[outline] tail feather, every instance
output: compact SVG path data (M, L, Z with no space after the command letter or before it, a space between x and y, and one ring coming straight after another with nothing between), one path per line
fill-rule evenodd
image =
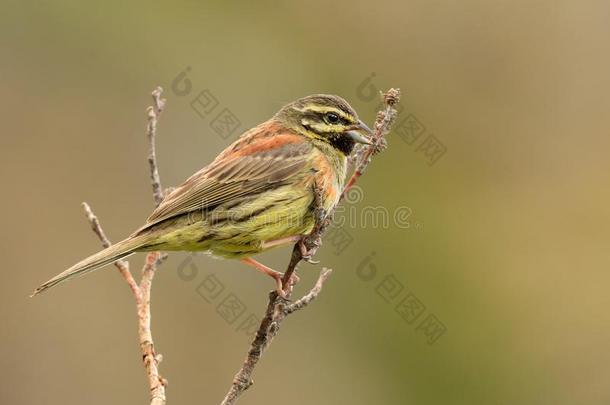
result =
M136 237L126 239L84 259L68 269L52 278L34 290L32 297L45 291L65 281L82 276L99 268L115 262L136 252L134 251L143 246L145 242L140 238Z

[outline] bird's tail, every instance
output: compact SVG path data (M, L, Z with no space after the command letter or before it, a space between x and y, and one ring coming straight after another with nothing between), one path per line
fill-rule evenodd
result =
M44 283L34 290L32 296L39 294L65 281L82 276L103 266L113 263L134 253L139 248L143 247L146 243L146 238L137 236L128 238L84 259L73 266Z

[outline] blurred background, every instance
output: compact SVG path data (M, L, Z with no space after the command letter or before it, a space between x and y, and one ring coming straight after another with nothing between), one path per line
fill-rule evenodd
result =
M359 193L346 207L346 213L382 208L392 215L388 224L357 221L332 231L317 258L335 270L319 299L310 308L289 318L255 372L255 386L242 397L241 404L267 404L270 397L297 404L610 404L610 341L608 227L610 220L608 109L610 105L610 4L600 1L415 1L397 2L170 2L3 1L0 18L2 135L0 139L3 228L1 239L4 278L0 288L1 404L148 404L148 391L137 341L135 309L129 290L114 268L107 268L30 300L31 289L99 248L79 204L88 201L114 242L140 226L153 208L146 161L145 114L154 86L161 85L168 103L158 127L158 155L163 185L176 185L204 165L246 129L270 117L283 104L311 93L335 93L348 99L366 122L372 122L379 100L374 93L392 86L403 89L402 110L387 151L376 158L359 184ZM176 253L160 268L153 287L153 332L157 349L165 356L160 369L169 382L168 404L220 403L251 341L247 323L263 313L271 281L238 263ZM315 282L320 266L302 265L298 294ZM288 260L288 247L263 255L263 262L280 270ZM136 274L144 258L139 254L131 262Z

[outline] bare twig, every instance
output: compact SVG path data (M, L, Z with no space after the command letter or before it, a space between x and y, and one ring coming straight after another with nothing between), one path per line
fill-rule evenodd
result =
M400 89L391 88L383 95L384 109L377 113L374 129L373 140L373 145L364 148L357 164L355 171L347 182L341 197L344 198L345 194L348 192L358 179L365 171L371 160L372 156L384 150L388 146L384 138L390 131L391 127L397 116L397 111L394 106L400 101Z
M147 133L149 144L149 148L148 161L150 169L151 184L153 189L153 195L156 206L160 204L163 199L163 190L161 185L157 162L155 142L157 122L159 117L165 106L166 100L161 98L161 95L163 90L161 87L157 87L152 93L154 105L147 108L148 122L147 129Z
M110 240L106 236L97 217L95 216L90 207L85 201L82 205L88 220L90 222L92 229L101 241L104 248L108 248L111 244ZM132 291L134 297L139 296L140 292L139 286L133 277L129 268L129 262L124 260L119 260L114 263L122 276L125 280Z
M168 381L161 377L158 370L158 365L162 359L161 355L155 352L151 329L151 320L150 299L152 283L157 267L168 255L157 252L151 252L147 254L140 284L141 295L138 307L139 331L140 344L143 355L143 361L147 372L151 396L151 405L164 405L166 401L165 387ZM156 153L156 130L158 119L165 107L166 100L161 98L163 89L159 86L152 92L153 104L147 110L148 120L147 131L149 147L148 159L155 206L159 206L164 197L159 174Z
M129 263L124 260L118 260L115 265L131 289L136 305L138 320L138 332L141 351L149 385L151 398L150 405L164 405L166 401L165 388L168 382L160 376L158 368L162 356L155 352L151 329L150 293L155 272L158 266L168 255L157 252L147 253L145 264L142 271L142 275L139 285L135 280L129 268ZM155 140L157 120L165 105L165 100L161 98L162 89L158 86L152 93L154 105L147 108L148 117L147 132L149 147L148 161L155 205L158 206L163 199L163 195L156 158L155 147ZM103 230L99 221L87 203L83 203L83 207L93 230L106 248L112 245Z
M331 273L331 269L322 269L316 284L305 296L291 304L274 291L269 294L269 299L264 317L249 350L242 366L235 376L227 394L220 405L230 405L235 404L241 394L253 384L252 377L253 372L264 351L278 332L281 324L285 317L294 312L304 308L318 296L322 289L324 283ZM391 88L383 96L385 108L376 115L372 145L363 148L356 159L356 169L346 184L342 193L341 199L364 172L370 163L372 156L382 151L387 146L385 138L397 116L395 105L399 102L400 90ZM292 290L290 281L299 263L303 260L309 261L321 245L321 239L331 222L333 211L327 213L321 208L321 204L317 204L315 213L316 225L313 231L294 246L292 254L283 278L286 296L290 297ZM319 190L315 189L317 201L319 198Z
M317 281L313 288L304 296L300 299L296 301L292 304L287 306L285 309L286 316L296 311L300 310L304 308L317 298L322 289L323 285L326 280L330 275L333 269L323 268Z

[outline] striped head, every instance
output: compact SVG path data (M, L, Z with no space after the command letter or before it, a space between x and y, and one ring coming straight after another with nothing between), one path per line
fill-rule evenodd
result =
M318 94L305 97L295 101L283 107L275 116L282 124L311 139L327 143L345 155L350 155L356 143L370 144L370 140L362 134L372 135L372 131L359 119L355 111L343 98L333 95Z

